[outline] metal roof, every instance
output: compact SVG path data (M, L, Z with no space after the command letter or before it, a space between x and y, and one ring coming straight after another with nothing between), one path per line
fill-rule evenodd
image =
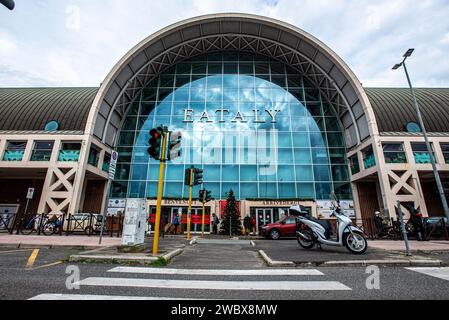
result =
M406 125L410 122L418 122L410 91L408 88L365 88L365 89L375 113L379 132L406 132ZM425 127L430 132L449 132L449 88L417 88L416 95L421 111Z
M48 122L54 120L58 122L60 131L84 131L91 106L98 88L0 88L0 130L5 131L42 131Z
M0 88L0 131L42 131L48 121L55 120L59 122L61 131L84 131L88 115L98 88L36 88L4 89ZM379 132L399 134L404 133L406 124L411 121L417 122L416 116L409 89L401 88L365 88L367 94L374 110ZM416 93L426 127L429 132L440 133L449 132L449 88L437 88L425 89L419 88Z

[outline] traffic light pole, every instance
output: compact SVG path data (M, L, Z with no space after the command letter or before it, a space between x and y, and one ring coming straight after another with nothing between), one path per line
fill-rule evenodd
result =
M164 173L165 164L166 158L166 150L168 133L165 129L163 133L161 160L160 161L160 166L158 186L157 204L156 211L155 226L154 230L153 251L153 256L157 256L158 252L158 244L160 227L161 213L162 195L163 191Z
M204 234L205 218L205 202L206 192L205 189L203 193L202 206L202 238L204 238Z
M193 179L194 167L190 168L190 172L189 177L190 177L189 182L189 200L188 204L187 223L187 240L190 240L191 219L192 200L193 183Z

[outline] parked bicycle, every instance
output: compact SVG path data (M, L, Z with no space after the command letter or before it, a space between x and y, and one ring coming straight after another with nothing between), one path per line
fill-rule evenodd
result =
M34 215L24 220L21 226L20 231L23 235L29 235L34 232L38 233L42 233L47 236L49 236L59 232L61 227L61 223L56 215L54 215L50 218L46 217L43 215Z

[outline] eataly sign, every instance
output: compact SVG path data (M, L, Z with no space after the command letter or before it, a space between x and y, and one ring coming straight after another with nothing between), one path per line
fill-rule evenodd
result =
M271 123L276 123L276 118L277 114L281 112L281 110L271 109L265 109L265 112L269 115L263 120L259 118L260 114L260 110L256 108L252 110L253 114L255 123L266 123L267 118L271 119ZM189 123L195 122L194 121L195 114L193 109L184 109L184 122ZM240 122L244 123L248 121L246 119L247 115L239 110L235 115L230 122ZM218 113L220 118L219 123L225 123L225 114L228 115L231 111L228 109L223 108L215 110L214 114ZM200 122L214 123L214 120L211 119L208 111L204 110L199 118L198 118Z

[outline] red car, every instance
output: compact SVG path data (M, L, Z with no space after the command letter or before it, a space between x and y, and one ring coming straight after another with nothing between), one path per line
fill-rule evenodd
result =
M261 236L263 236L268 239L277 240L282 237L292 237L296 236L296 216L288 216L281 220L274 223L265 225L261 227L259 232Z

